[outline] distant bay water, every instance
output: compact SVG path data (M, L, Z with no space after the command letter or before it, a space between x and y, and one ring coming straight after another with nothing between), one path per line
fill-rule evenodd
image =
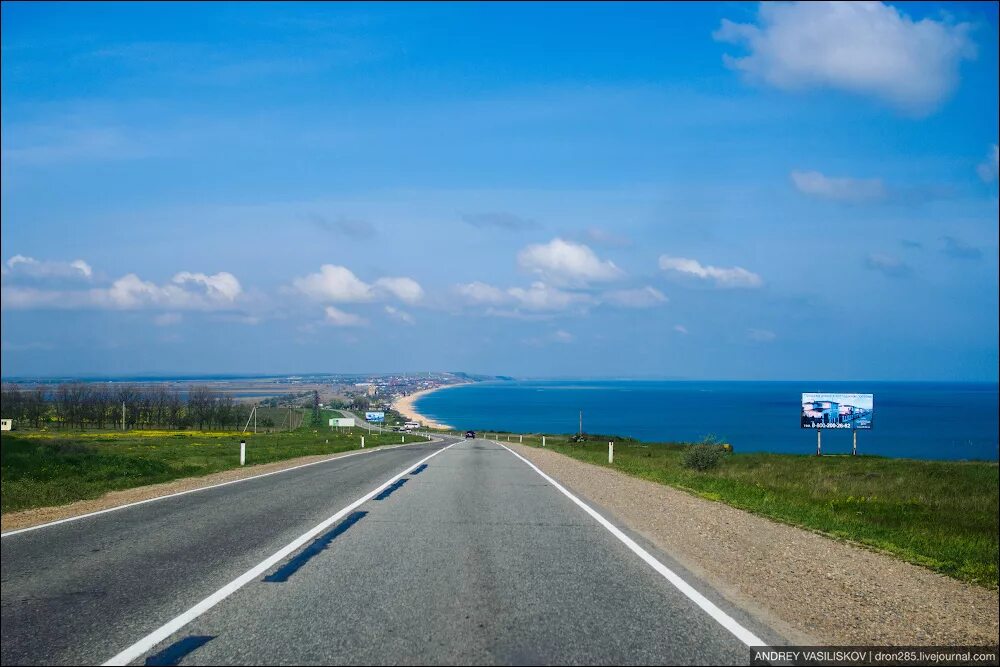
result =
M414 407L422 414L460 429L558 433L577 432L579 413L582 409L584 432L629 436L648 441L696 441L711 433L734 445L737 451L759 451L806 454L815 453L816 433L799 427L800 401L802 392L874 393L874 429L858 432L859 453L921 459L998 460L998 385L994 383L858 382L709 382L633 380L547 380L478 383L440 390L420 398ZM851 432L823 432L823 453L851 453Z

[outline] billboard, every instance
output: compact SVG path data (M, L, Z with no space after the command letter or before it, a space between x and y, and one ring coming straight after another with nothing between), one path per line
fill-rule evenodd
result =
M370 422L379 423L383 423L385 419L385 413L382 411L369 411L365 413L365 417L366 421Z
M354 418L332 418L328 420L331 427L352 427L356 426Z
M801 428L816 429L871 429L873 421L873 394L841 393L802 393L800 422Z

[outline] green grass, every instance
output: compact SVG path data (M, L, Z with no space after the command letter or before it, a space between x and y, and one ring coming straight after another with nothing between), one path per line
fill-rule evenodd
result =
M247 465L266 463L303 456L334 453L360 448L360 436L365 435L366 447L400 443L400 434L369 434L363 429L304 428L297 430L254 435L228 432L164 431L8 432L0 436L0 478L2 482L0 508L4 512L64 504L83 499L97 498L107 492L217 472L239 466L239 442L242 436L247 440ZM407 433L406 442L425 439Z
M589 444L570 444L565 437L547 437L547 448L589 463L611 467L634 476L668 485L760 515L873 547L962 580L996 589L998 581L998 498L998 468L997 463L911 460L864 456L805 456L756 453L726 455L719 467L702 473L687 469L681 464L685 445L640 443L615 439L614 465L607 464L607 438ZM525 444L540 446L540 436L525 437Z

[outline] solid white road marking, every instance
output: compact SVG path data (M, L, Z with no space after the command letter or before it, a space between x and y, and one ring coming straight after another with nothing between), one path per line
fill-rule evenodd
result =
M161 642L238 590L255 579L329 527L339 521L352 511L369 500L415 468L458 443L455 442L435 452L416 463L407 466L404 470L300 536L271 556L170 621L103 663L103 665L125 665L137 659Z
M749 647L766 647L766 643L710 601L678 575L664 565L619 529L524 457L499 442L495 442L529 466L593 518L632 551L727 630Z
M306 467L322 464L360 454L372 453L400 447L404 445L387 445L380 447L332 455L328 458L279 470L234 480L165 495L134 502L41 524L0 534L1 538L49 527L127 508L212 489L217 488L279 474ZM410 443L411 446L423 443ZM435 439L428 442L436 442L440 441Z

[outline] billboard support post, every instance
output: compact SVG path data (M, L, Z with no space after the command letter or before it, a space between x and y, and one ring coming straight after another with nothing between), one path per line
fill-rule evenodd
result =
M853 439L852 452L852 456L857 456L857 430L852 428Z
M817 456L821 456L821 440L822 430L817 429L817 450L816 454Z

